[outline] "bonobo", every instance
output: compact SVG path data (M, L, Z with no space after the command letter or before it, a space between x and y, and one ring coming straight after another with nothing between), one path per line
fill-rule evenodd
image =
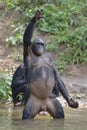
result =
M11 86L12 91L12 95L14 106L20 106L24 104L24 102L26 102L25 98L26 99L28 99L29 95L29 87L27 81L25 77L24 68L24 64L22 64L24 63L20 64L16 70L13 75ZM52 92L53 94L53 96L57 97L59 94L58 88L56 83L55 81L55 85ZM21 96L21 100L19 97L19 93Z
M12 84L11 85L12 91L12 95L14 104L19 105L25 102L25 107L23 113L22 119L32 119L37 114L41 111L48 111L53 117L54 118L64 118L64 114L62 106L56 98L57 95L58 97L59 92L61 93L68 103L69 106L73 108L77 108L78 107L78 103L73 100L70 96L63 82L60 78L54 65L52 59L49 54L45 52L45 42L41 39L37 39L32 42L33 41L31 41L34 29L36 25L37 20L38 20L42 17L41 15L41 11L37 11L35 15L31 20L31 21L25 31L23 39L24 51L24 55L23 53L24 59L24 63L19 66L13 76ZM19 94L22 93L23 97L21 102L19 101L18 94Z
M26 99L28 99L29 95L29 87L27 81L25 77L24 68L24 64L22 64L24 63L20 64L16 70L13 75L11 86L12 91L12 95L14 106L20 106L24 104L24 102L26 102L25 98ZM55 85L52 92L53 94L53 96L57 97L59 94L58 88L56 83L55 81ZM21 99L20 97L21 95Z
M13 76L11 85L12 93L13 102L15 106L19 106L23 104L24 104L25 97L30 95L28 94L30 93L27 93L29 90L28 84L26 78L25 80L24 69L24 64L21 64L17 69L14 74ZM21 100L19 97L19 93L21 96Z
M24 63L20 64L22 65L19 65L15 72L14 72L11 85L12 93L13 102L15 106L19 106L25 103L28 98L30 94L28 93L30 93L29 86L27 80L27 75L25 79L25 68L27 67L24 67ZM34 22L31 22L29 26L26 30L24 36L24 59L28 56L28 52L29 46L28 44L30 44L31 40L34 27L36 23L35 17L31 20ZM44 45L44 41L40 39L38 39L36 40L32 43L32 48L31 48L33 53L35 53L36 50L36 54L38 56L39 56L39 52L37 53L36 49L35 51L36 48L41 50L40 45L38 48L37 44L41 45L40 44L43 46L42 49L45 49ZM57 97L59 94L59 90L56 82L56 78L55 81L55 85L52 91L53 95L51 95ZM18 97L19 93L21 95L22 99L19 99L19 95ZM25 66L29 65L25 63ZM29 76L32 76L29 74L28 77L29 80ZM24 62L26 62L25 59ZM29 73L31 72L27 72ZM39 61L39 58L38 59Z
M50 115L54 118L64 118L64 114L63 109L61 105L53 93L52 94L55 84L58 89L57 89L63 96L66 100L70 107L75 108L79 107L78 106L78 103L73 100L70 96L63 82L60 78L54 65L52 59L49 54L45 52L45 42L41 39L37 39L32 42L31 40L37 20L39 20L42 16L40 15L42 15L41 11L38 10L35 15L31 20L25 31L23 39L24 53L24 60L25 78L28 84L28 86L29 90L27 91L29 94L29 96L25 96L25 107L24 107L22 119L30 119L34 118L36 114L37 114L41 111L48 111Z

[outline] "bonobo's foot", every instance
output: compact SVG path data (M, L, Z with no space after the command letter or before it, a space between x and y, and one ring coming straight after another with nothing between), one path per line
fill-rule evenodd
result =
M16 103L14 103L14 107L15 105L16 107L24 105L24 101L22 100Z
M72 98L68 100L68 105L73 108L78 108L79 106L78 102L74 101Z

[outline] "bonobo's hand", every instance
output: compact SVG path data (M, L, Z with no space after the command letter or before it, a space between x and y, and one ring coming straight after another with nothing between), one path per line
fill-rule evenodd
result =
M43 10L37 10L35 16L36 20L40 20L39 19L44 17L40 16L42 15Z
M68 105L73 108L78 108L79 106L78 102L74 101L72 98L68 100Z

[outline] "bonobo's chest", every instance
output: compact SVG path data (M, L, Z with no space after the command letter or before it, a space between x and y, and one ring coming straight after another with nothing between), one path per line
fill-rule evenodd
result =
M34 68L37 67L38 68L44 66L49 67L53 66L52 65L48 56L49 55L44 54L41 56L36 57L32 56L32 60L31 64Z
M53 77L54 77L53 68L52 70L52 65L48 56L44 54L45 55L39 56L41 57L36 57L32 56L30 64L30 66L32 73L33 79L42 78L44 79L48 77L48 76Z
M52 67L52 63L51 65L49 57L46 57L44 54L42 57L37 57L39 58L33 57L35 58L31 59L30 70L31 71L30 74L31 72L30 88L33 95L39 98L43 98L44 99L51 95L55 82L54 73Z
M48 68L52 68L52 63L50 61L50 57L49 59L48 55L44 54L41 56L36 56L32 54L30 54L32 55L28 57L28 68L34 70L38 69L39 68L47 67Z

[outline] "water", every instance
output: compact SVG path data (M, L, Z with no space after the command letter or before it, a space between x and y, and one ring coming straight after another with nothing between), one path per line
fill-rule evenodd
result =
M22 115L22 111L23 109L19 107L15 109L11 106L12 107L3 108L5 107L0 108L0 130L87 130L87 108L83 109L74 109L67 107L68 108L64 108L65 114L65 119L61 119L57 120L58 119L53 119L49 116L39 116L41 117L37 116L35 119L31 120L21 120Z

